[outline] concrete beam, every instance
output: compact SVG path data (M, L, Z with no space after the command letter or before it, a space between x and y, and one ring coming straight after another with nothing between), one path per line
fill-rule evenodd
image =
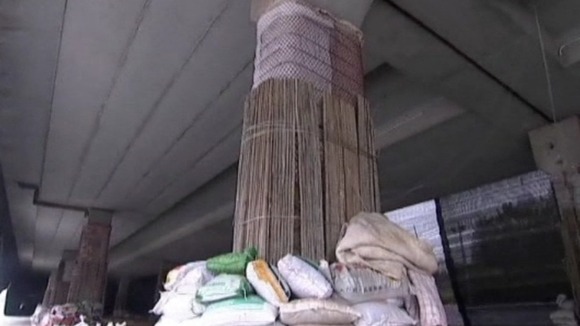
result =
M385 64L372 71L365 79L366 95L371 105L375 126L375 144L376 148L382 149L395 144L415 135L419 134L433 127L463 114L465 110L455 103L442 96L427 89L422 88L420 84L415 83Z
M369 49L375 49L373 55L381 56L388 64L404 75L436 93L444 96L463 108L476 114L498 130L513 138L517 137L524 142L528 131L543 125L547 122L543 116L534 111L532 107L503 86L495 79L441 40L428 30L387 2L375 1L364 24L365 40Z
M164 214L113 248L110 253L109 268L113 273L137 259L166 246L185 237L191 236L209 226L217 223L226 219L231 219L234 213L237 176L237 169L232 167L188 197Z
M577 112L577 105L580 101L580 78L564 67L558 54L558 46L547 31L542 29L543 23L540 16L539 25L552 85L554 85L556 112L552 112L546 81L546 74L534 9L535 2L525 1L489 1L467 0L449 0L444 2L417 0L387 0L374 3L391 3L422 23L421 24L459 50L479 65L479 66L518 94L537 110L543 112L544 116L551 118L554 113L559 121ZM383 31L388 31L389 27L383 27Z

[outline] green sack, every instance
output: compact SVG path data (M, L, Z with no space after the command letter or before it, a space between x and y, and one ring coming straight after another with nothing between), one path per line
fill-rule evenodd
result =
M216 277L203 286L197 291L196 298L199 302L206 304L228 299L237 298L245 298L254 292L252 287L245 277L238 275L221 274Z
M252 247L240 253L230 253L217 256L207 260L207 269L215 274L230 274L245 275L246 265L257 258L258 253L257 249Z

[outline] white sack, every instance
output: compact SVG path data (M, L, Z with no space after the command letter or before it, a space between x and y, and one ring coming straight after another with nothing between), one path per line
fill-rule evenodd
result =
M256 292L260 296L269 303L277 307L281 304L288 302L291 294L289 287L286 282L281 276L275 267L271 266L264 260L255 260L247 265L246 270L246 277Z
M275 322L277 318L278 312L277 308L257 296L253 295L246 298L239 298L222 301L210 305L200 320L203 326L262 326L269 325Z
M410 317L405 311L395 306L382 302L369 302L356 305L353 308L361 314L361 318L354 324L357 326L412 326L418 323Z
M172 292L161 292L161 298L150 312L158 315L162 315L166 318L172 320L181 321L194 318L199 315L205 310L204 306L197 302L194 295L185 295Z
M164 317L162 316L159 321L154 325L157 326L180 326L181 322L182 321L172 319L167 317Z
M360 314L355 310L349 306L332 300L304 299L291 302L280 306L280 321L287 325L304 325L308 324L329 325L338 325L351 324L360 318Z
M370 269L364 266L348 265L340 263L336 263L331 266L331 273L335 292L343 298L353 304L370 301L384 301L390 298L395 299L403 299L410 295L408 278L406 277L397 280Z
M293 294L299 298L309 298L324 299L328 298L332 295L333 291L331 284L328 281L317 269L301 259L292 255L288 255L278 261L278 269L283 278L286 280Z
M167 275L164 287L166 290L182 294L188 294L195 295L200 287L210 281L214 276L207 270L205 261L201 261L199 262L194 262L179 266L170 271Z

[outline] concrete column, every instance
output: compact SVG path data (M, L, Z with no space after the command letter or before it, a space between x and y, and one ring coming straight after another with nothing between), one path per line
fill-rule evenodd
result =
M530 139L535 160L538 168L546 172L550 175L558 204L561 218L562 237L565 251L565 263L576 305L576 311L579 312L580 288L580 244L578 240L580 236L579 226L580 222L580 120L576 117L572 117L561 122L540 128L530 132Z
M115 299L114 316L121 317L123 316L128 312L126 311L127 307L128 293L129 287L131 280L131 278L127 276L120 278L117 291Z
M379 197L373 127L368 103L364 98L364 70L362 60L362 32L351 24L339 19L325 11L304 3L265 0L254 2L254 16L258 17L258 40L268 39L270 42L257 42L253 88L246 102L238 172L239 176L234 221L234 250L238 251L250 247L257 247L261 256L273 263L288 253L296 253L314 260L333 258L342 227L350 218L362 211L378 211ZM332 8L340 2L349 10L356 10L367 1L314 1L314 5L328 5Z
M46 289L44 295L42 303L42 306L47 307L52 307L55 303L55 295L58 282L60 267L52 271L49 277Z
M67 300L70 284L72 277L72 272L76 264L76 259L79 251L73 250L68 250L63 252L62 262L61 260L62 269L59 280L58 285L55 292L55 304L62 304L67 303Z
M85 302L103 304L106 285L108 260L109 238L110 240L112 212L97 210L90 210L88 213L88 220L82 231L79 248L78 256L72 272L67 301L73 303L87 301Z
M43 300L43 306L48 307L59 304L63 304L67 302L67 298L69 287L72 268L74 267L77 253L76 251L65 251L58 267L51 273Z

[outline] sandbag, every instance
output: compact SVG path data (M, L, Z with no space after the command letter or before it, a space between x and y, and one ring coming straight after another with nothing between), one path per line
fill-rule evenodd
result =
M167 275L164 287L167 291L171 291L182 294L188 294L195 295L200 287L202 286L213 278L213 276L207 269L205 260L198 262L194 262L179 266L170 271Z
M275 267L271 266L264 260L257 260L248 264L246 270L246 276L256 292L258 294L269 303L277 307L281 304L288 302L291 294L290 289Z
M343 237L337 244L336 255L339 262L347 264L360 264L382 273L395 279L402 279L406 274L406 269L421 270L433 275L438 269L437 260L430 245L419 239L389 220L386 216L376 213L360 213L351 219Z
M178 321L181 321L194 318L204 313L205 307L197 301L194 295L185 295L172 292L162 292L160 299L155 306L150 312L157 315L163 315L166 319Z
M292 255L288 255L278 261L278 269L283 278L286 280L293 294L299 298L309 298L324 299L328 298L332 295L333 291L331 284L328 281L317 269L317 268L297 257Z
M280 306L280 321L287 325L301 325L308 324L331 325L336 325L351 324L360 318L360 314L355 310L349 306L332 300L306 299L289 302Z
M418 323L410 317L405 311L393 305L382 302L368 302L355 305L353 308L361 314L361 318L354 324L357 326L412 326Z
M410 294L408 279L405 277L399 280L394 279L363 266L357 265L348 265L340 263L332 264L330 269L335 292L343 298L353 304L370 301L383 301L389 299L403 299Z
M245 275L246 268L247 264L257 258L258 252L256 248L247 248L244 252L236 253L230 253L217 256L212 258L207 261L207 269L212 272L216 274L230 274Z
M231 299L215 303L209 306L200 320L203 326L256 326L269 325L275 322L277 317L277 308L255 295L251 295L246 298L241 298Z
M199 302L204 303L211 303L222 300L241 297L246 297L255 292L245 277L238 275L233 275L223 274L216 277L198 290L196 297Z

